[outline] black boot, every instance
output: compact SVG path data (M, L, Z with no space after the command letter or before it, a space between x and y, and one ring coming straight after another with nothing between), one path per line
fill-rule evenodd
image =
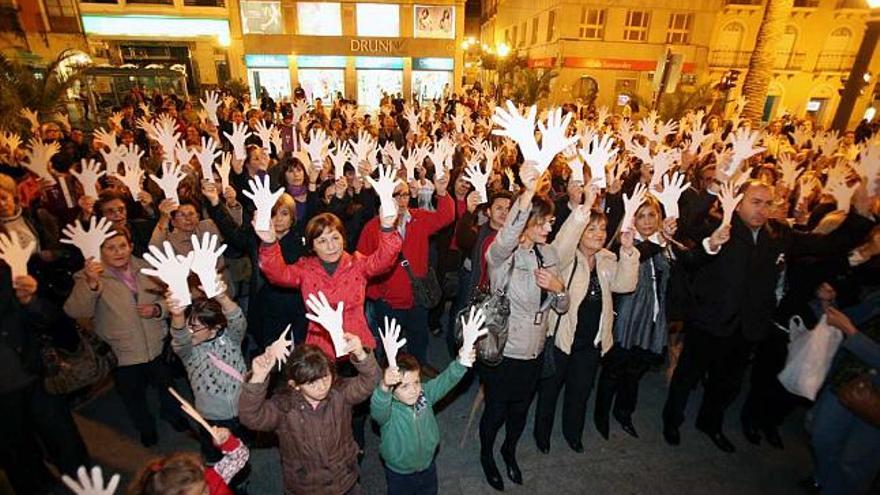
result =
M507 453L502 449L501 454L506 466L507 474L508 478L515 484L522 485L523 480L521 471L516 460L515 454Z
M480 459L482 467L487 483L494 489L500 491L504 491L504 483L500 473L495 462L494 457L481 455Z

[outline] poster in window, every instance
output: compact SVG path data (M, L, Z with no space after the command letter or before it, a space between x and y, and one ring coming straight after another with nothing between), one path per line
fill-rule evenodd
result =
M416 5L414 10L415 22L415 37L420 38L442 38L453 39L455 36L455 12L453 6L422 6Z
M245 34L251 33L260 34L283 34L283 26L281 10L281 5L279 1L264 1L242 0L241 5L242 28Z

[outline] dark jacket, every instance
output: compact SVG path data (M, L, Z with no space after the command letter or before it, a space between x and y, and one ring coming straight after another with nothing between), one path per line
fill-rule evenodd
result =
M351 361L359 373L356 377L337 379L328 396L314 410L301 393L288 389L267 399L266 395L268 380L258 384L246 383L242 385L239 407L241 423L248 428L259 431L272 431L277 433L285 494L343 495L357 483L359 472L357 458L359 450L352 433L352 407L370 397L379 380L380 369L373 354L369 354L363 362Z

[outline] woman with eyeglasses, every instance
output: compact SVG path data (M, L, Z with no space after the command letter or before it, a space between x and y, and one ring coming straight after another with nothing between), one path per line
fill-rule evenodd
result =
M196 300L188 308L181 308L177 301L171 298L171 292L166 294L166 304L171 317L172 348L185 367L195 400L195 407L212 426L228 428L237 438L243 438L244 433L238 419L238 402L243 376L247 370L241 347L247 325L243 310L227 295L225 285L220 281L219 294L209 299ZM201 427L199 434L202 455L210 464L219 461L223 456L214 446L211 434Z
M162 352L167 330L164 322L167 312L159 283L139 271L150 265L133 255L130 234L124 227L114 227L109 238L101 244L101 260L88 258L83 269L74 274L74 286L64 305L64 311L73 319L92 319L95 331L99 337L110 345L119 362L114 374L116 389L122 397L129 416L140 434L141 443L145 446L155 445L158 440L155 419L147 406L147 385L153 385L159 392L161 416L181 431L189 429L176 401L166 390L171 383L171 374L162 358Z

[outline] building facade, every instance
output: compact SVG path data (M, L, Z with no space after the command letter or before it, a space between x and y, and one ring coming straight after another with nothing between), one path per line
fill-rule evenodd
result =
M481 41L489 45L504 43L526 60L531 68L555 69L560 75L554 80L550 101L557 102L596 96L596 104L613 106L623 104L629 94L638 95L642 101L651 102L657 89L654 78L658 63L669 53L676 55L681 67L678 91L693 90L697 85L718 83L729 70L740 71L739 84L727 97L734 99L740 89L763 15L762 0L622 0L614 3L553 0L530 2L523 0L488 0L484 2ZM841 78L849 74L870 12L863 0L796 0L780 43L770 94L765 106L765 119L786 111L801 116L810 114L822 125L829 125L839 100L838 90L842 88ZM867 108L876 105L873 80L859 100L853 113L853 124L863 116ZM871 64L871 77L880 70L880 53L878 49Z
M59 53L70 50L88 51L88 44L83 32L76 0L0 0L0 50L10 59L26 64L55 59Z

